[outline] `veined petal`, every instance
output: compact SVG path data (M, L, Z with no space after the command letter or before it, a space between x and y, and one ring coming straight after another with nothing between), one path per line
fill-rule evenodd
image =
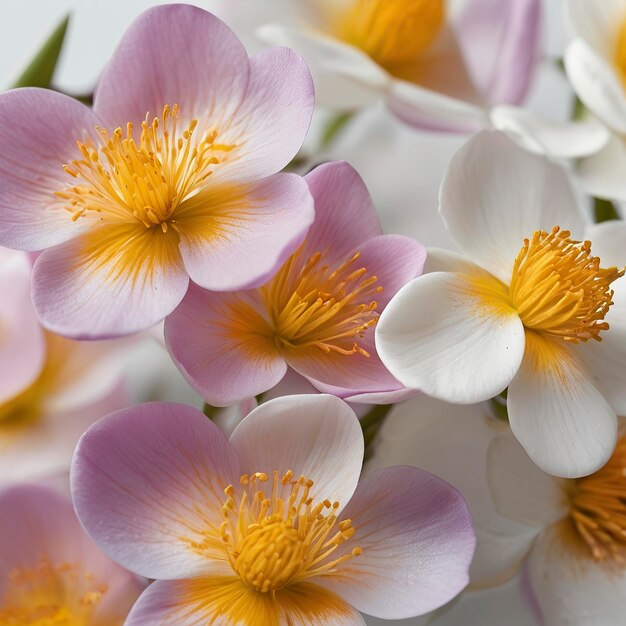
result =
M236 294L223 294L206 291L192 284L182 303L167 319L165 325L165 336L168 349L174 361L191 386L213 406L228 406L262 393L275 386L285 375L288 366L273 340L273 331L263 316L263 307L256 292L240 292Z
M510 424L513 432L533 461L543 470L554 475L573 478L590 474L602 467L610 457L616 445L617 431L617 420L615 412L593 383L574 350L557 341L527 330L526 335L526 349L519 372L509 386L507 402Z
M341 517L351 520L356 532L341 548L341 553L349 553L356 545L362 549L362 553L338 566L336 575L319 579L321 583L367 614L388 619L398 619L424 614L441 606L458 594L469 582L468 572L475 546L475 536L469 512L461 494L442 480L417 468L403 466L378 470L363 479Z
M626 178L622 175L626 168L626 143L622 138L616 135L612 135L608 143L602 150L579 161L576 166L576 175L586 193L602 198L615 199L621 201L626 201Z
M3 147L0 156L0 245L23 250L34 251L61 243L80 233L83 227L72 220L72 214L59 204L55 192L62 190L70 179L62 167L75 157L77 139L83 140L101 121L91 110L74 99L56 92L40 89L26 88L9 91L0 95L0 116L8 122L0 126L0 143Z
M215 186L183 205L176 215L177 229L180 234L180 250L186 269L193 281L206 289L217 291L231 291L259 286L271 278L303 240L314 217L314 203L307 185L302 178L293 174L277 174L258 182L235 186Z
M161 230L147 229L141 224L112 224L95 228L81 237L47 250L37 258L33 273L33 302L39 318L48 329L71 338L100 338L125 335L149 328L160 321L178 305L187 290L189 280L178 249L178 234L172 229L165 234Z
M557 225L572 232L574 237L582 237L585 225L584 213L564 169L539 156L532 155L518 147L502 133L485 130L470 140L453 158L442 184L440 198L440 213L452 237L459 249L475 262L508 284L515 260L526 239L539 229L549 231Z
M245 586L238 578L226 576L175 581L157 581L146 590L135 605L126 622L126 626L203 626L208 624L218 626L365 626L365 622L355 610L332 592L311 583L302 583L287 587L273 594L256 592Z
M164 106L178 104L185 119L199 118L203 124L220 129L228 124L242 102L249 78L249 62L245 49L234 33L219 19L206 11L190 5L174 4L150 8L140 15L127 30L105 69L98 86L93 109L113 128L132 122L139 127L149 111L150 116L160 116Z
M626 16L626 2L622 0L568 0L564 3L567 19L571 30L576 37L582 37L586 43L607 59L612 59L615 49L615 43L621 26Z
M450 402L471 403L488 399L500 393L510 382L519 368L524 349L524 333L521 319L506 301L506 287L481 269L475 268L472 274L461 274L438 272L421 276L401 289L382 314L376 328L376 343L378 352L383 362L394 376L407 387L420 390L427 394Z
M171 579L231 571L219 532L223 517L221 508L226 499L223 490L229 485L238 483L241 474L236 454L219 429L198 410L187 406L164 403L146 403L109 414L88 430L79 442L72 465L71 476L72 492L75 508L85 529L107 554L126 567L148 578Z
M271 476L276 469L280 475L291 469L296 477L303 475L315 482L310 493L315 502L326 500L339 502L341 508L345 506L355 490L361 470L364 446L362 432L356 415L348 405L333 396L321 395L295 395L278 398L262 404L251 412L237 427L231 436L230 441L241 459L242 470L249 473L266 472Z

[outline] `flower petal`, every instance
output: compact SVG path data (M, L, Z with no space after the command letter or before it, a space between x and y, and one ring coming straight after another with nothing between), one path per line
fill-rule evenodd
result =
M111 128L125 125L130 121L140 128L148 112L153 116L160 116L164 106L178 104L185 119L200 117L210 126L221 129L228 124L242 102L249 78L249 62L245 49L234 33L219 19L206 11L190 5L174 4L149 9L140 15L127 30L102 75L95 96L94 109Z
M593 117L574 122L561 122L549 121L527 110L509 106L498 106L491 110L491 120L496 129L505 133L523 148L531 152L558 158L577 158L595 154L605 146L610 138L610 133L607 128Z
M576 37L581 37L593 48L608 59L612 59L615 52L615 43L626 14L626 2L622 0L567 0L564 4L569 27Z
M567 46L564 58L565 66L568 77L576 93L584 105L615 131L622 134L626 132L626 92L613 67L582 39L576 39Z
M388 619L399 619L427 613L445 604L460 592L469 582L468 572L475 546L475 537L470 514L460 493L442 480L417 468L404 466L379 470L367 476L360 484L350 502L341 515L342 519L351 519L356 532L337 553L349 552L358 545L363 553L347 561L337 568L337 575L322 579L321 583L367 614Z
M421 276L401 289L382 314L376 328L376 346L382 360L392 374L407 387L420 390L431 396L451 402L470 403L486 400L500 393L510 382L517 371L524 351L524 333L522 324L516 312L508 306L502 295L506 288L480 269L475 268L472 274L459 274L440 272Z
M219 429L198 410L187 406L163 403L146 403L107 415L85 433L78 444L71 470L72 495L79 518L87 531L107 554L129 569L149 578L180 578L230 570L219 532L222 516L221 507L226 498L222 492L229 484L237 483L241 474L237 456Z
M310 583L301 583L281 589L274 594L262 594L249 589L238 578L225 576L174 581L157 581L148 588L136 603L126 622L126 626L203 626L207 624L214 626L230 626L235 625L258 626L365 626L365 622L357 612L332 592Z
M62 166L76 157L76 140L81 140L101 122L91 110L70 97L48 90L27 88L0 93L0 118L11 121L0 126L0 143L3 147L0 156L0 245L12 248L34 251L58 244L78 234L83 229L72 218L72 214L62 207L54 193L64 188L71 179Z
M140 224L113 224L96 228L83 236L45 251L36 261L33 273L33 303L42 323L53 332L72 338L102 338L130 334L153 326L171 312L183 298L189 283L178 249L176 233L171 229L166 235L159 230L148 230Z
M578 545L574 530L565 523L553 527L544 532L534 546L527 566L529 581L543 616L544 623L556 626L586 626L595 625L610 626L619 624L623 621L624 607L626 600L626 574L623 568L594 562L584 546Z
M185 266L192 280L206 289L217 291L232 291L259 286L271 278L303 240L314 217L314 203L304 179L294 174L278 174L257 182L235 187L216 187L202 194L202 200L177 214L177 228L181 235L180 248Z
M45 343L44 336L31 304L31 263L27 255L23 253L0 249L0 293L4 294L0 302L0 405L22 391L36 379L43 367L45 355Z
M541 36L542 6L540 0L515 0L503 3L498 0L473 0L467 2L461 15L455 19L455 25L464 59L468 65L473 78L489 103L505 103L518 104L523 101L531 85L540 54Z
M520 370L509 386L507 402L511 428L531 459L543 470L554 475L572 478L590 474L603 466L610 457L616 445L617 429L617 420L615 412L594 385L575 352L561 343L528 330L526 334L526 349Z
M264 392L275 386L285 376L287 365L272 339L272 330L262 315L263 308L255 292L241 292L237 294L223 294L206 291L192 284L187 294L180 306L167 318L165 325L165 336L168 349L172 358L191 386L213 406L228 406Z
M576 167L576 175L586 193L602 198L615 199L621 201L626 201L626 178L622 175L626 168L626 143L620 136L612 135L607 145L597 153L580 160Z
M278 398L262 404L251 412L236 428L230 439L241 460L242 470L247 473L266 472L271 476L277 470L280 476L290 469L297 476L303 475L315 482L310 494L313 499L320 502L326 499L339 502L344 507L356 488L362 464L364 447L361 429L355 414L349 406L334 396L321 395L296 395Z
M455 155L442 183L440 212L453 239L461 251L507 284L510 280L514 262L526 239L539 229L550 231L556 225L573 232L574 237L583 236L585 222L584 214L564 169L536 155L530 154L517 146L501 132L484 131L473 138Z

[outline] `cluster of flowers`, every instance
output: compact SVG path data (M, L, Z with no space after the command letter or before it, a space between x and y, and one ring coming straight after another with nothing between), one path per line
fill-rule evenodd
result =
M620 218L596 224L582 194L626 202L626 0L566 0L568 20L575 34L564 58L568 77L586 111L582 119L556 124L520 108L540 60L540 0L469 0L450 7L442 0L232 0L230 18L243 11L260 23L259 38L276 46L250 57L236 34L211 12L185 4L151 8L131 24L99 80L92 107L54 90L22 88L0 94L0 346L0 626L359 625L361 613L392 620L427 614L445 605L467 587L500 586L524 564L529 596L545 625L619 626L626 606L626 439L618 417L626 415L626 225ZM317 102L335 111L354 111L382 100L399 121L419 129L473 135L451 162L441 186L439 213L458 251L427 248L408 236L385 234L365 184L351 164L333 160L301 172L297 158L308 131ZM128 356L147 333L158 335L185 381L205 400L205 409L165 402L132 403L125 386ZM70 463L71 501L47 482L64 482Z

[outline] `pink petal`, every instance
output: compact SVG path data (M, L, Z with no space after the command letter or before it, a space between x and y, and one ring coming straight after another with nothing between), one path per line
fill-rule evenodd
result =
M511 0L505 3L498 0L469 0L466 4L461 14L455 21L456 31L464 57L475 82L491 104L511 103L518 104L523 101L530 88L539 59L541 47L541 39L542 5L540 0Z
M217 187L209 192L202 205L177 215L177 227L181 235L180 249L187 270L192 280L204 288L216 291L232 291L260 285L270 279L302 241L314 217L314 204L306 183L298 176L291 174L277 174L261 181L237 187Z
M296 477L303 475L315 482L310 494L316 503L324 500L337 501L344 507L357 485L363 458L363 438L358 419L348 405L333 396L323 395L295 395L272 400L261 405L250 413L236 428L230 439L241 460L242 469L247 473L265 472L272 476L275 470L281 476L290 469Z
M73 500L82 525L107 554L131 570L149 578L180 578L213 572L222 573L230 570L225 552L210 541L219 538L218 528L222 521L221 507L225 500L223 488L238 481L241 474L237 457L220 430L198 410L182 405L162 403L147 403L110 414L89 429L79 442L72 465L71 478Z
M263 308L255 292L242 292L235 294L222 294L204 290L192 284L181 305L166 319L165 328L166 343L172 358L191 386L213 406L228 406L264 392L276 385L288 371L285 361L273 342L270 329L261 314Z
M139 126L148 113L152 116L160 116L164 106L178 104L185 119L201 117L201 125L222 128L228 124L242 102L249 78L249 64L246 51L237 37L226 25L213 15L199 8L182 4L150 8L140 15L127 30L102 76L95 95L94 109L112 129L131 121Z
M427 613L445 604L459 593L469 582L469 569L475 546L475 537L470 514L460 493L447 483L431 474L410 466L400 466L376 471L362 480L353 497L342 513L342 519L351 519L357 533L343 544L341 551L347 553L358 545L363 553L345 562L338 568L337 575L320 579L320 583L332 590L365 613L386 619L400 619Z
M0 304L0 404L19 393L36 380L43 366L45 355L45 343L43 333L35 315L31 302L31 263L27 254L0 249L0 291L3 295Z
M33 303L43 325L53 332L76 339L91 339L125 335L149 328L164 318L179 304L188 288L188 280L173 235L165 239L162 232L145 229L142 225L110 224L93 230L81 237L47 250L36 260L33 275Z
M3 148L0 155L0 245L29 251L40 250L67 240L83 230L72 218L72 214L60 205L54 193L63 189L71 179L62 167L77 156L76 140L81 140L101 122L92 111L72 98L48 90L27 88L15 90L0 94L0 117L7 122L0 126L0 143Z

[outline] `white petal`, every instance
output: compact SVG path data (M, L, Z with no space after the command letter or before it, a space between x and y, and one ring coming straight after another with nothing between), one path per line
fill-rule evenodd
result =
M605 147L597 153L580 160L576 166L576 175L586 193L599 197L626 201L626 177L624 173L626 169L626 144L620 136L613 135Z
M362 466L364 445L362 433L357 417L346 403L333 396L321 395L295 395L270 400L252 411L237 427L231 436L230 441L239 455L243 472L266 472L271 476L275 470L281 475L292 469L296 478L302 474L315 482L310 494L317 501L327 500L339 502L341 506L345 506L355 490Z
M507 403L511 428L531 459L543 470L557 476L572 478L591 474L603 466L610 457L615 447L617 434L617 420L615 412L601 393L593 384L574 350L567 347L564 342L542 337L535 332L527 332L525 354L519 372L509 386Z
M502 105L491 110L491 120L495 128L505 133L523 148L537 154L542 154L558 158L576 158L594 154L603 148L609 140L610 134L607 128L594 118L590 117L584 120L572 122L558 122L548 120L530 111L515 107Z
M581 236L585 226L584 214L565 171L560 167L537 155L532 155L518 147L501 132L485 131L472 138L454 157L442 184L440 199L440 212L457 247L474 261L508 284L515 259L527 238L537 230L549 230L557 225L573 232L575 236Z
M618 76L613 67L585 42L581 39L575 39L567 48L564 58L567 74L573 87L581 101L595 114L616 132L626 133L626 93Z
M542 613L546 626L617 626L624 623L624 608L626 604L626 570L622 567L615 567L608 564L603 565L593 561L585 546L579 544L571 534L573 530L563 524L552 527L541 536L533 548L528 564L528 576L530 584Z
M357 108L369 105L379 99L389 83L390 78L386 72L361 51L338 40L323 36L312 31L306 31L277 24L267 24L258 29L258 36L268 44L291 47L305 59L314 78L316 97L319 104L333 108Z
M382 361L393 375L405 386L449 402L470 403L486 400L500 393L510 382L517 371L524 351L524 331L517 313L503 302L500 295L504 286L477 267L472 275L438 272L421 276L402 288L386 308L376 327L376 345Z
M626 17L626 0L566 0L565 5L566 15L570 28L576 37L581 37L593 48L608 59L614 56L616 39L620 29Z

